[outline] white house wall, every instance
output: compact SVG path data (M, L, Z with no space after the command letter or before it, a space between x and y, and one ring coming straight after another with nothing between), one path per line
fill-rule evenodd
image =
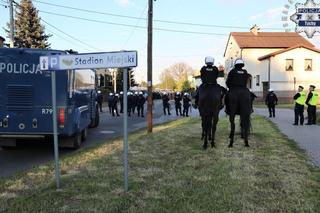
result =
M303 48L298 48L275 56L271 58L271 87L276 91L292 91L300 85L304 86L305 88L309 88L309 84L314 84L318 89L320 86L320 54L316 52ZM305 71L304 67L305 59L312 59L312 65L313 71ZM286 63L286 59L294 59L293 66L293 71L286 71L285 69ZM296 85L294 85L294 78L296 78Z
M238 45L232 36L231 36L229 40L229 43L227 44L225 56L224 55L225 63L225 69L228 73L233 66L234 60L239 57L240 57L241 51L240 47Z
M262 82L267 82L268 80L268 60L263 61L259 61L258 58L265 55L281 50L280 48L276 49L257 49L251 48L253 49L243 49L242 54L242 59L244 60L245 64L245 68L252 76L252 91L255 92L263 92L263 87ZM260 83L258 87L256 84L256 80L258 74L260 77Z

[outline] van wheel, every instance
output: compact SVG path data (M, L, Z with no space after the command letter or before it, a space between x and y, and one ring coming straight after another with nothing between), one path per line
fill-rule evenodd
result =
M85 128L81 133L81 138L82 142L85 141L86 141L88 134L88 128Z
M79 149L81 145L82 139L82 134L80 133L75 133L75 134L72 139L73 139L73 149Z

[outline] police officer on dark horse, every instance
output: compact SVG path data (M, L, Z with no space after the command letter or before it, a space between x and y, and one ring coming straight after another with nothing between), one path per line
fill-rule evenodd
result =
M202 83L198 89L195 98L195 103L196 107L199 107L199 111L202 121L202 138L204 141L203 148L207 150L208 143L208 139L211 140L211 147L215 147L215 136L216 126L219 118L219 114L221 103L221 87L217 84L217 80L219 72L218 68L214 64L214 58L209 56L205 58L205 62L206 66L202 66L201 71L200 70Z
M250 91L247 87L247 83L251 75L243 68L245 64L242 59L236 59L234 64L234 68L229 72L227 79L226 84L229 89L228 94L226 98L226 104L227 112L229 115L229 120L231 125L231 129L229 139L230 137L230 142L229 147L232 147L234 142L235 123L234 121L236 113L240 115L241 136L243 136L246 147L249 147L248 138L250 127L250 115L252 111Z

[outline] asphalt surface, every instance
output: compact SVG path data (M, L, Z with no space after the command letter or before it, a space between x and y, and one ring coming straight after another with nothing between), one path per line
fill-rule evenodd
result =
M258 109L258 108L254 110L256 114L264 116L268 118L274 123L275 123L282 133L286 135L291 139L295 141L300 147L306 151L310 159L315 165L320 166L320 126L316 125L306 125L300 126L302 125L296 126L292 125L294 122L294 111L290 109L276 109L276 118L269 118L269 114L267 109ZM307 121L305 118L305 124ZM306 116L306 109L305 114Z
M53 142L41 141L37 142L33 141L25 141L19 144L17 148L13 150L2 150L0 147L0 177L8 176L18 171L22 171L41 164L54 160L53 149ZM118 117L113 117L109 114L108 109L104 106L103 112L100 116L100 124L97 128L89 129L88 139L82 144L82 147L88 147L100 143L105 143L109 141L113 138L119 137L123 135L123 118L122 114ZM174 104L171 102L171 115L164 116L163 114L161 101L155 101L154 104L153 117L153 123L158 124L179 119L182 117L175 115ZM146 117L142 118L137 116L137 111L135 114L128 118L128 131L132 132L147 126ZM69 149L59 148L59 154L62 155L73 152L73 150ZM197 110L193 110L193 114L197 116Z

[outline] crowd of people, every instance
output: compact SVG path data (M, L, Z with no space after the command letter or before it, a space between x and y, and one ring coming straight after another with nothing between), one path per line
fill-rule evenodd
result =
M141 91L137 91L133 92L129 91L127 93L128 100L127 98L128 104L128 115L129 117L136 112L137 112L138 117L144 117L144 107L146 100L146 95ZM123 113L123 98L124 94L122 91L118 94L119 93L109 93L107 100L109 111L109 112L113 117L118 116ZM98 103L100 112L102 112L103 97L100 91L98 91L97 101ZM119 109L120 106L120 111Z

